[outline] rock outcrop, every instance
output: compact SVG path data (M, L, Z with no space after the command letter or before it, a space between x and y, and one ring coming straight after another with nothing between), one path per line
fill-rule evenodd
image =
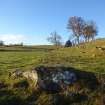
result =
M29 71L27 71L22 73L22 76L28 80L31 80L30 84L31 82L31 84L33 83L36 88L37 86L43 90L56 91L63 89L67 88L65 87L72 84L75 82L76 82L77 78L75 73L68 70L62 70L64 69L59 67L59 68L48 67L50 68L44 67L38 67L33 70Z
M36 86L38 82L38 73L34 70L30 71L23 72L22 76L27 79L32 81L34 84L34 86Z
M88 89L92 89L92 90L96 89L99 84L96 76L94 73L88 72L77 70L76 70L73 68L67 67L69 68L63 67L48 67L41 66L37 67L33 70L22 72L18 71L17 73L17 71L13 72L12 76L16 75L15 76L17 77L18 76L20 77L21 76L25 78L29 81L30 86L33 86L33 88L37 88L37 87L42 90L53 91L58 92L56 91L65 90L68 88L66 87L74 86L75 83L83 84L87 84L85 85ZM81 84L80 88L82 86Z
M38 79L39 77L38 82L38 84L40 88L47 90L55 90L53 91L57 90L64 89L66 88L66 86L73 84L75 81L76 83L77 77L76 79L76 74L75 73L68 70L62 70L64 69L60 67L56 69L52 67L48 68L42 67L38 68L35 68L35 70L36 70L38 74Z

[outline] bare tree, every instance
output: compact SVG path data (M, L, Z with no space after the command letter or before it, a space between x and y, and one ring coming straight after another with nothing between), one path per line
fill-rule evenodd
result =
M88 43L91 38L93 40L97 34L98 32L98 30L95 22L91 21L87 22L86 22L83 29L83 35L85 39L86 43L88 40Z
M78 44L79 44L80 37L82 34L82 30L84 26L84 19L83 21L82 17L73 16L75 17L70 17L69 21L68 22L67 29L72 30L74 36L75 35L76 36Z
M55 31L54 33L53 31L47 39L49 42L57 46L60 45L61 45L61 39L62 39L60 35L57 35L59 34Z

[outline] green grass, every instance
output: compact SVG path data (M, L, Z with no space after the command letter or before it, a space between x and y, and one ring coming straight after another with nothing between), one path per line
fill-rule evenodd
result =
M97 40L94 42L92 42L84 44L85 45L80 45L78 49L78 47L66 48L61 47L57 48L53 46L29 46L21 47L23 46L18 46L0 47L4 50L0 51L0 79L6 77L9 71L16 70L14 69L18 68L22 70L30 70L33 68L34 68L39 65L52 66L60 65L62 66L73 67L81 70L95 72L101 73L105 73L105 51L101 51L97 49L96 50L96 46L105 46L105 40ZM82 48L82 46L85 46L85 48Z
M52 101L56 95L55 96L41 92L41 93L37 91L38 92L32 93L34 92L29 89L23 90L25 89L17 89L12 87L13 85L14 84L20 82L18 81L22 81L22 79L13 79L8 77L8 73L18 68L24 71L33 69L34 68L40 65L51 66L57 66L72 67L76 69L77 70L88 71L96 73L104 74L105 72L105 50L103 51L96 49L96 45L97 46L105 47L105 40L99 39L101 40L96 40L96 41L79 45L79 47L73 47L69 48L59 47L57 48L53 46L8 46L7 47L5 46L0 47L0 81L2 81L6 83L9 87L2 90L1 88L0 91L0 105L14 105L16 100L16 102L18 102L20 103L15 105L29 105L30 102L32 104L30 105L53 105L53 101ZM75 104L78 105L95 105L90 102L95 102L96 101L94 97L100 97L100 90L96 90L93 92L90 91L88 94L89 95L95 100L91 101L90 101L89 100L90 104L88 104L88 101L84 101L79 104ZM60 100L64 101L66 105L71 105L68 98L65 94L61 95L57 94L57 96L58 100ZM79 91L82 91L86 89L84 83L84 88L83 88ZM62 102L58 101L59 105L64 105ZM82 47L85 46L85 48ZM3 101L4 103L4 104L2 103Z

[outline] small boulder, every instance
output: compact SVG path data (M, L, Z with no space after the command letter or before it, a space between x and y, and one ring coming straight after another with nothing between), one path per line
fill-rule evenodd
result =
M23 72L19 69L14 70L16 71L10 72L9 73L9 77L18 78L18 77L22 77Z
M34 70L31 71L29 71L23 72L23 77L27 79L28 80L34 81L33 82L35 87L37 85L38 79L38 75L36 71Z

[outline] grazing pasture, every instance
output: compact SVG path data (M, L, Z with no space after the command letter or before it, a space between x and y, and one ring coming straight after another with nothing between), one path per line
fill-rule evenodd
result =
M31 70L38 66L52 67L63 67L67 68L71 67L74 68L74 71L89 72L95 74L104 74L105 72L105 49L104 51L105 44L105 40L103 39L98 39L98 40L91 42L72 47L64 48L66 47L57 47L59 48L50 45L48 46L1 46L0 49L0 105L49 105L53 105L54 102L58 105L68 105L72 103L74 105L95 105L98 103L97 105L100 105L101 97L103 93L100 96L101 90L101 85L94 90L94 91L89 88L88 89L88 85L95 86L95 82L90 83L88 79L84 77L81 79L85 78L85 83L84 80L81 80L76 83L72 86L71 85L68 92L64 91L62 93L58 93L53 95L52 94L48 94L41 90L35 90L30 86L28 85L27 81L22 78L18 78L16 79L9 77L9 73L17 69L24 71ZM60 104L60 100L63 99L63 102L61 103ZM103 49L99 49L100 46ZM89 83L86 86L86 82ZM74 98L70 98L70 94L72 97Z

